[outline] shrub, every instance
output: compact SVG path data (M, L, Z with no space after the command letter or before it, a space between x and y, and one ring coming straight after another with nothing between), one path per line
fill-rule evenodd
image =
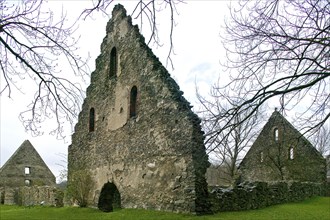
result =
M55 193L55 203L56 207L63 207L64 205L64 191L63 191L59 189L57 189Z
M72 198L73 200L77 202L80 207L87 207L89 204L88 199L89 201L91 191L94 185L93 179L92 179L89 171L83 170L79 170L72 173L70 178L71 178L69 183L68 186L68 196Z

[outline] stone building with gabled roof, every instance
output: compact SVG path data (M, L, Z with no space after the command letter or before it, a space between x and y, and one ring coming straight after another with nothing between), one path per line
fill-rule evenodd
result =
M275 109L268 121L263 128L261 132L243 159L239 167L239 171L241 174L241 181L248 181L252 182L259 181L267 182L278 181L318 182L319 183L324 183L326 176L326 167L325 160L322 156L316 149L290 122L286 120L282 114Z
M0 187L8 187L15 188L13 187L32 186L44 186L42 185L55 186L56 184L56 180L54 175L48 167L34 147L29 140L25 140L21 145L2 167L0 169Z
M68 185L75 186L74 174L82 170L90 173L94 182L89 199L90 206L100 205L100 195L105 193L107 184L117 189L120 195L120 205L125 208L139 208L180 212L203 213L210 211L205 173L209 163L205 150L203 134L198 116L191 111L192 107L184 97L177 84L170 76L168 72L146 44L144 37L140 34L137 26L132 25L131 17L126 15L126 10L120 5L116 5L113 10L112 17L106 26L106 35L101 46L101 53L96 60L96 69L91 75L91 81L72 138L72 143L69 147L68 162Z

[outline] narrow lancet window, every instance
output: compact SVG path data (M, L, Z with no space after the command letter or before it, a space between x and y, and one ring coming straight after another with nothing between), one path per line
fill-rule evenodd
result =
M294 149L295 148L291 147L289 149L289 159L292 160L294 159Z
M115 47L113 47L112 51L111 49L110 60L110 70L109 74L110 78L116 77L117 75L117 52Z
M138 94L137 87L135 86L133 86L130 93L130 118L133 117L135 117L137 114L137 92Z
M92 108L90 109L89 120L89 132L93 132L95 129L95 112L94 108Z
M277 141L279 140L279 132L278 128L275 128L274 131L274 140Z
M260 161L261 163L264 162L264 155L262 151L260 154Z

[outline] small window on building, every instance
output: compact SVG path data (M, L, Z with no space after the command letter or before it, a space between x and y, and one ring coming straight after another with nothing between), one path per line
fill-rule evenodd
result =
M89 132L93 132L95 129L95 112L94 108L92 108L90 109L89 120Z
M260 161L261 163L264 162L264 155L262 151L260 154Z
M24 171L25 175L29 175L30 173L30 167L25 167L25 170Z
M135 86L133 86L130 93L130 118L133 117L135 117L137 114L137 92L138 94L137 87Z
M293 160L295 155L294 154L294 147L290 147L289 150L289 159L292 160Z
M279 140L279 132L278 128L275 128L274 131L274 140L277 141Z
M117 60L117 54L116 49L114 46L111 51L110 58L110 69L109 74L110 78L118 76L117 75L117 65L118 67Z
M28 186L32 185L31 184L31 181L28 179L25 180L25 185Z

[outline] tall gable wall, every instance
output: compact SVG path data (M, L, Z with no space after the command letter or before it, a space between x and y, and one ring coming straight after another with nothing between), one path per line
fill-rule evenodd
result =
M121 195L121 203L123 207L201 213L209 210L209 204L207 200L207 186L205 178L205 173L209 164L203 143L203 134L201 130L199 118L191 111L191 106L184 98L178 86L145 43L137 27L131 24L131 20L122 6L116 5L113 11L112 17L107 26L107 34L101 46L101 54L96 61L96 69L91 76L91 83L87 90L87 95L82 108L69 151L69 183L71 174L78 170L85 169L91 171L95 184L91 198L93 204L97 206L98 198L102 186L109 181L116 185ZM137 91L134 112L132 117L132 93L134 87ZM115 75L111 73L114 63L112 58L115 47L117 68ZM94 126L90 127L92 108L94 112Z

